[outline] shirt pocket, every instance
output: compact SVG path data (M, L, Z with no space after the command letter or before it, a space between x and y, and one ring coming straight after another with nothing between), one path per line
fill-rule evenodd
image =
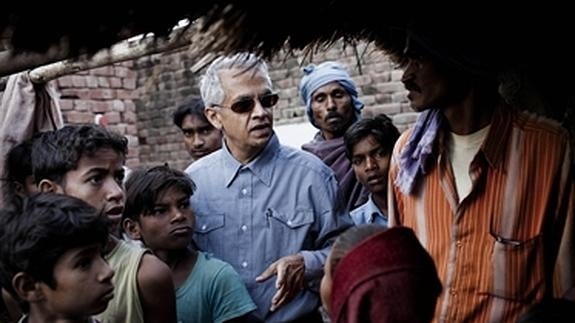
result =
M271 209L266 210L267 228L268 232L266 242L266 260L268 264L275 261L283 256L294 254L305 249L313 249L313 236L310 229L315 221L313 210L291 210Z
M223 252L223 246L221 242L226 240L222 240L224 236L225 215L221 213L217 214L205 214L197 213L196 218L195 233L194 240L200 249L214 254L217 257L221 257Z
M487 284L488 288L488 293L493 296L514 301L529 301L537 297L537 293L542 292L544 287L545 277L543 247L543 241L542 234L520 239L513 237L505 237L491 231L490 238L492 247L490 273Z

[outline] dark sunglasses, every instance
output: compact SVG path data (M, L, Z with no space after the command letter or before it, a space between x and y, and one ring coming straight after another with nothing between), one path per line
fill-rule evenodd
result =
M232 103L229 107L233 112L238 113L245 113L249 112L253 110L255 106L255 101L253 97L251 98L246 98ZM270 93L262 95L257 97L260 103L263 108L271 108L276 105L279 99L279 95L276 93Z

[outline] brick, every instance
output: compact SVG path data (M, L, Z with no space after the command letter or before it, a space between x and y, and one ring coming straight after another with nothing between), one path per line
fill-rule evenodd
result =
M135 93L135 91L129 90L125 90L119 89L121 90L116 90L116 98L119 99L124 100L128 100L135 99L136 97L134 93Z
M137 122L137 118L136 113L132 112L124 112L122 113L123 119L123 121L127 123L135 123Z
M86 86L89 88L97 88L99 84L98 83L98 76L88 75L83 78L85 78Z
M136 125L132 124L128 124L126 128L126 134L133 135L135 136L138 133Z
M125 111L132 111L132 112L136 110L136 106L134 102L131 100L123 100L124 105L125 107Z
M124 112L125 108L125 106L122 100L115 99L110 101L110 111L123 112Z
M401 112L401 107L399 103L386 103L388 104L383 104L375 105L372 107L374 114L385 113L383 114L389 115L393 115L397 114Z
M93 101L92 108L92 112L97 113L105 113L112 110L112 103L109 101Z
M74 124L83 123L92 123L94 119L94 115L91 113L85 112L71 111L67 112L69 113L64 114L64 118L66 121L66 123Z
M58 85L61 88L68 88L73 87L72 78L71 74L67 76L64 76L60 77L57 79Z
M379 92L383 93L387 93L400 91L404 90L404 85L400 82L388 82L390 83L376 84L375 86L378 90Z
M109 79L109 83L111 88L121 88L123 87L122 80L121 78L117 77L110 77Z
M127 78L123 78L122 81L123 88L132 90L136 88L136 78L134 77L131 77Z
M105 114L107 118L110 125L118 124L122 121L120 113L112 111L109 111Z
M64 89L60 89L60 98L63 99L68 98L75 99L90 98L90 90L86 89L68 88Z
M101 67L95 68L89 71L90 73L90 74L98 76L113 76L114 74L114 70L113 66L105 66Z
M102 99L113 99L115 95L115 91L111 89L107 89L99 88L97 89L91 89L89 93L91 99L101 100Z
M130 69L124 66L119 65L115 65L117 66L114 66L114 75L119 78L127 77L128 76L128 72Z
M97 78L98 82L98 86L102 88L109 88L110 86L109 78L107 77L100 76L98 77Z
M65 99L60 99L59 101L60 109L63 111L69 111L73 110L74 106L73 100Z
M77 111L91 111L92 109L93 102L90 100L85 100L79 99L81 100L74 100L74 110Z
M361 75L359 76L355 76L354 79L355 82L357 87L358 87L372 83L371 77L368 75Z
M110 125L109 128L110 130L119 134L124 135L126 134L127 126L126 124L116 124L114 125Z
M393 120L394 124L398 125L414 123L418 117L419 113L415 112L408 112L406 113L401 113L394 116L393 115Z
M407 102L409 101L407 97L408 93L408 91L404 90L402 91L396 92L391 95L392 101L395 102Z
M362 97L361 95L361 99L365 106L370 106L376 104L375 97L376 96L372 95L367 96L363 95Z
M391 80L391 73L386 71L385 72L374 74L371 75L373 83L376 84L388 82Z

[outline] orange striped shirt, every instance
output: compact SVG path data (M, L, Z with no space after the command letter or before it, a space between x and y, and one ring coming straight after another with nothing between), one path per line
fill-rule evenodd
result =
M571 154L567 132L552 121L524 112L515 112L505 106L497 110L484 143L470 165L471 193L459 203L453 175L442 136L438 140L435 165L420 179L414 192L409 195L402 194L393 183L398 173L398 158L409 137L411 129L401 136L394 150L389 176L389 209L390 225L403 225L413 228L421 242L433 257L443 284L443 292L437 304L435 322L515 322L529 307L543 299L544 295L562 296L575 286L574 213L575 192L571 163Z

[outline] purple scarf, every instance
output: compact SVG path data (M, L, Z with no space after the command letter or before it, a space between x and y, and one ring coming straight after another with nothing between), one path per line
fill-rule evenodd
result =
M410 136L399 157L399 172L394 182L401 192L405 194L411 194L416 186L417 180L421 175L424 175L429 168L430 159L433 149L434 143L442 124L442 116L439 109L428 109L420 114L413 129Z

